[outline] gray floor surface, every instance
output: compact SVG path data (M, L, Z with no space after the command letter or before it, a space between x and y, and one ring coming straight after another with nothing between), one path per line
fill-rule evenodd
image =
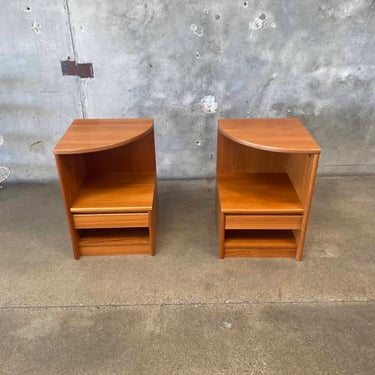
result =
M375 177L318 177L303 259L300 263L292 259L218 259L214 209L215 181L201 180L159 180L159 222L156 256L83 257L77 261L73 259L60 191L57 183L43 184L6 184L0 193L0 374L293 374L375 374Z

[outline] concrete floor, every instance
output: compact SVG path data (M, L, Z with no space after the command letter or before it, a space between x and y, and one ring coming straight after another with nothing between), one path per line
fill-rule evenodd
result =
M299 263L292 259L218 259L214 212L214 181L159 181L159 199L160 215L156 256L83 257L77 262L73 258L58 184L7 184L0 192L0 374L293 374L374 374L375 364L375 177L318 177L303 261Z

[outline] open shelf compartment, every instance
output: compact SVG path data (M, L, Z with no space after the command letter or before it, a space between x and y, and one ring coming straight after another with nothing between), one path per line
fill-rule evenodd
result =
M304 207L287 173L244 173L240 174L222 174L217 177L217 183L222 213L245 213L254 214L258 213L269 214L302 214L304 211Z
M226 230L225 237L225 255L228 257L295 257L297 248L297 243L292 230Z
M111 174L105 174L98 176L87 176L78 191L76 196L71 205L70 210L73 214L84 213L106 213L147 211L152 209L157 176L153 173L113 173Z
M81 248L81 255L112 255L123 254L125 250L127 254L149 254L151 244L150 241L150 237L148 228L128 228L126 229L87 229L78 231L80 250Z

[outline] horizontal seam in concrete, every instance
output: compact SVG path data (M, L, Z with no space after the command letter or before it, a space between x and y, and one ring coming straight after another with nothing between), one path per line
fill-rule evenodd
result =
M163 303L159 304L155 303L146 304L108 304L86 305L71 305L27 306L0 306L0 310L14 310L18 309L22 310L33 309L78 309L85 308L83 309L92 308L116 308L139 307L187 307L191 306L195 307L216 306L234 306L245 305L249 306L254 305L300 305L336 304L375 304L374 300L371 299L367 300L322 300L308 301L287 301L281 302L271 301L239 302L209 303L196 302L188 303Z

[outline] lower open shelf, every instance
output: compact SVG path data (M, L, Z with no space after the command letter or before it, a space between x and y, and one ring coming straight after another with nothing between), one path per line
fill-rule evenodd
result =
M149 232L149 228L127 228L125 229L86 229L78 231L80 252L81 255L107 255L130 254L151 254L151 245Z
M289 230L226 230L224 243L225 255L227 257L296 257L297 243L293 231Z

